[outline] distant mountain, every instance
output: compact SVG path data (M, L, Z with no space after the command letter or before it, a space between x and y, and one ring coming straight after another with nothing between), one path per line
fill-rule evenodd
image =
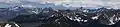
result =
M61 4L57 5L56 5L53 3L45 3L45 4L33 2L28 2L16 3L3 3L5 2L1 3L0 4L6 4L1 6L2 7L11 7L23 5L30 5L35 6L39 8L51 7L57 9L65 9L69 8L70 9L72 7L67 7Z

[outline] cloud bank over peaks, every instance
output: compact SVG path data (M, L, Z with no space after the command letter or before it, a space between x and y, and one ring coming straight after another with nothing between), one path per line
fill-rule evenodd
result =
M49 3L53 4L57 6L58 5L62 5L66 7L96 7L94 8L99 7L105 7L112 8L116 8L116 9L120 7L120 0L0 0L0 2L13 3L23 3L24 5L25 2L32 3L45 4Z

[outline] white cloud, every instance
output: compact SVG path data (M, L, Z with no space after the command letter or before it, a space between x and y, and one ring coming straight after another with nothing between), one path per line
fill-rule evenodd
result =
M3 2L10 1L7 3L12 2L17 3L21 3L21 1L26 1L39 3L43 4L48 3L52 3L56 5L59 5L64 4L62 5L66 4L70 4L68 5L64 5L68 7L70 7L68 6L75 7L82 7L80 6L87 7L91 7L104 6L115 7L116 8L120 7L120 6L117 5L120 5L120 0L11 0L13 1L9 0L0 0L0 2Z
M21 1L17 0L7 0L3 2L7 3L21 3Z
M58 5L59 4L70 4L70 6L75 7L82 7L80 6L87 7L91 7L104 6L109 6L117 8L120 7L120 6L117 5L120 5L120 1L119 3L120 0L40 0L43 2L51 2Z

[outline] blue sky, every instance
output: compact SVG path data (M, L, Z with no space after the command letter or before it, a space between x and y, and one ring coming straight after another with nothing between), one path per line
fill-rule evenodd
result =
M0 2L11 3L21 3L25 1L26 3L26 1L29 2L33 2L42 4L51 3L55 4L56 5L64 5L66 7L82 7L80 6L85 7L98 7L103 6L113 8L119 8L120 6L120 0L0 0Z

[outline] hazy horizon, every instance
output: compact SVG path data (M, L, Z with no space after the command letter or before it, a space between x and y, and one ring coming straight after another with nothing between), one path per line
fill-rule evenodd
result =
M22 4L26 4L26 1L28 3L27 6L30 2L30 5L32 5L32 3L41 4L45 4L50 3L55 5L56 6L63 5L61 6L68 7L102 7L113 8L118 9L120 6L120 0L0 0L0 2L5 3L10 3L15 4L13 3ZM41 6L41 5L40 4L40 6Z

